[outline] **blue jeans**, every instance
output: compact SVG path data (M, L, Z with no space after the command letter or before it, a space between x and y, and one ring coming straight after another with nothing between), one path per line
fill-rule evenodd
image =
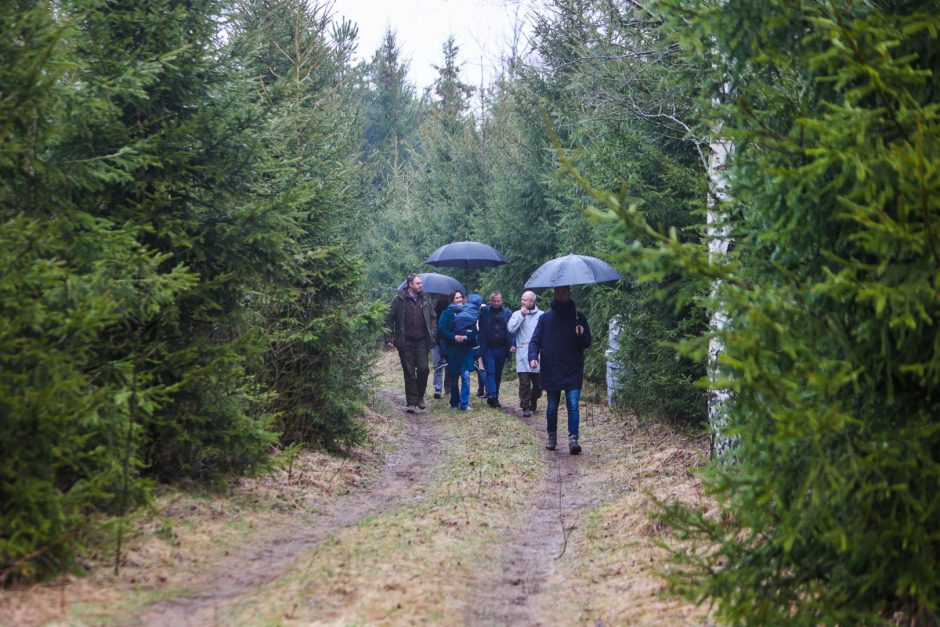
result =
M487 396L491 398L498 398L502 375L508 353L507 347L487 347L484 352L484 365L486 372L486 388Z
M450 391L450 407L457 408L459 403L460 408L465 409L469 406L470 386L470 372L464 369L459 376L451 374L450 379L451 386Z
M568 432L569 436L579 436L579 407L580 389L565 390L565 398L568 415ZM558 413L561 391L546 391L547 403L547 409L546 413L547 421L547 432L552 433L557 432Z

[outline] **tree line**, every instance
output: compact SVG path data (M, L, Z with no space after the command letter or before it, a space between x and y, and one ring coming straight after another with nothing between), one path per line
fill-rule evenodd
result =
M3 151L0 155L2 427L0 562L7 577L53 572L69 562L93 524L144 500L152 481L215 480L265 467L275 443L333 446L359 438L355 418L380 314L396 286L436 247L452 240L481 240L501 250L512 263L463 277L474 291L502 290L512 303L530 273L547 259L570 252L598 255L616 264L626 278L615 287L580 288L574 296L596 330L618 321L622 370L617 402L642 417L706 429L708 394L731 392L720 410L721 433L734 447L705 470L705 484L720 506L716 516L664 503L660 512L688 540L674 549L673 590L713 604L720 619L734 623L929 623L937 620L940 441L938 422L938 212L937 3L543 0L490 85L472 86L462 70L458 41L445 40L434 85L419 94L392 30L367 62L355 62L356 25L334 19L327 6L298 0L127 4L86 0L64 3L24 2L2 9ZM716 138L732 148L719 173L710 161ZM603 351L588 356L587 378L602 381ZM708 255L716 229L732 243L726 254ZM724 346L716 362L708 364L708 342ZM717 310L729 321L721 328L708 325Z

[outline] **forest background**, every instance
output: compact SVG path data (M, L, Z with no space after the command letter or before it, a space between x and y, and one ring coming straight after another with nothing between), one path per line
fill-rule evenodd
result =
M499 288L514 303L528 275L545 260L571 251L610 259L627 277L614 287L578 288L576 299L600 338L615 318L620 328L620 403L643 417L719 432L732 451L705 470L707 484L723 508L718 519L663 503L663 513L689 540L675 550L674 590L715 603L720 617L731 622L936 622L940 595L940 424L938 418L940 277L937 67L938 3L546 0L535 9L530 37L506 52L498 80L476 87L462 74L456 41L443 41L438 79L423 95L411 85L394 31L367 62L355 64L356 26L333 18L330 5L300 0L210 0L133 2L21 0L0 6L0 578L9 583L71 569L88 543L119 540L123 514L146 503L156 482L215 484L269 467L276 452L307 445L339 449L362 438L357 422L385 307L395 287L440 244L479 239L503 251L511 264L460 278L481 294ZM588 354L587 379L599 390L605 361L603 347ZM731 392L708 424L708 394ZM725 254L708 255L708 240L732 242ZM708 362L708 342L723 349ZM727 324L708 324L717 311Z

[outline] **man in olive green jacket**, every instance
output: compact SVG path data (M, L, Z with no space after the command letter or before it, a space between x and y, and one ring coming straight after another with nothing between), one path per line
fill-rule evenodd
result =
M405 288L399 291L393 299L386 317L386 344L389 348L394 345L398 350L404 376L406 400L406 412L413 413L426 410L425 395L429 373L429 353L436 340L437 326L432 302L423 292L423 282L418 274L410 274L407 279Z

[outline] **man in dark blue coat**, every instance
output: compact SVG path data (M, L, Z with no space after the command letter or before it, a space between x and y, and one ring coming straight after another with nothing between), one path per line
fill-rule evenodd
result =
M583 378L584 352L591 344L592 339L586 318L578 312L570 294L570 286L554 287L554 297L549 311L543 314L539 319L528 348L528 357L532 368L540 367L541 373L541 386L547 397L547 407L546 411L548 438L545 448L553 451L557 445L557 432L558 410L561 392L564 391L568 418L569 452L573 455L581 452L579 441L579 401Z
M481 309L479 321L479 344L486 373L486 381L485 386L487 398L487 404L493 407L501 407L499 400L499 392L503 370L507 359L513 346L513 339L508 330L508 323L512 313L503 306L503 295L499 292L493 292L490 296L489 306Z

